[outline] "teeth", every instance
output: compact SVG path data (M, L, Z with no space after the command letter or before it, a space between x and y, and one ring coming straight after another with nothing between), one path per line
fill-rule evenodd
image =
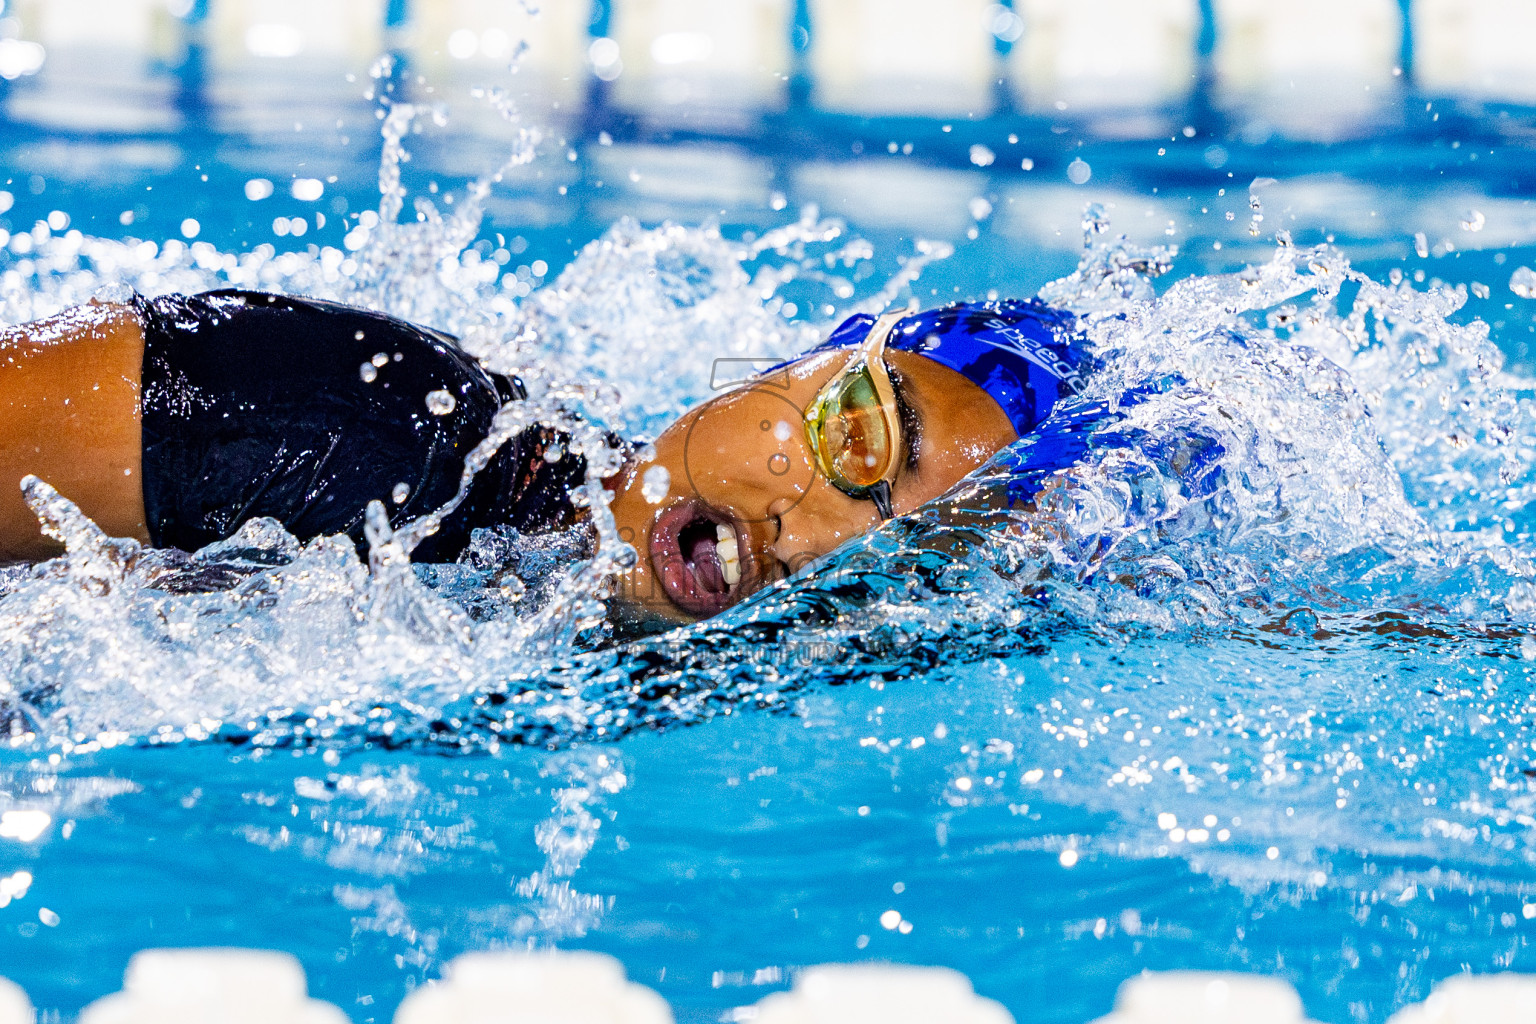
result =
M716 548L725 582L733 587L741 579L738 543L734 531L725 525L717 524L717 539Z

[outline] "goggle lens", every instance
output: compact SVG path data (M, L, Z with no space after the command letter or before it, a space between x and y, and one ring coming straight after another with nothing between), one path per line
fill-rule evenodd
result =
M848 368L819 393L805 412L806 435L818 467L832 485L852 497L874 501L881 519L891 518L890 490L902 437L895 393L883 356L887 336L905 314L899 310L880 317L872 327L860 352L855 355Z
M808 423L811 427L813 447L820 469L834 485L841 489L861 493L887 477L892 467L898 433L890 410L882 400L867 364L841 378L813 407Z

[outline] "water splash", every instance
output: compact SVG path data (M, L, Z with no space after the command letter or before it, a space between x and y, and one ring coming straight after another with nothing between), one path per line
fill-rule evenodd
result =
M1100 632L1270 629L1413 607L1457 628L1526 621L1536 607L1526 512L1532 486L1530 418L1482 324L1450 324L1465 292L1369 280L1330 247L1297 248L1282 232L1272 260L1236 274L1184 278L1159 294L1153 282L1172 268L1177 250L1112 238L1102 207L1085 210L1083 262L1040 297L1080 313L1102 369L1063 414L1088 416L1082 455L1064 472L1031 470L1032 441L1014 446L954 493L713 622L614 650L589 651L604 635L607 585L636 555L616 535L600 481L619 465L606 431L652 432L712 389L714 356L778 360L811 344L826 321L786 317L786 289L817 289L832 318L900 303L923 268L953 252L947 243L923 242L888 281L855 285L874 248L813 208L761 237L726 238L718 228L619 222L522 304L511 302L471 244L495 180L535 160L539 134L519 129L504 165L473 183L449 217L419 202L414 222L402 222L404 139L424 110L385 103L379 213L351 251L221 253L208 244L113 242L35 229L28 254L0 278L0 314L21 321L124 286L151 292L239 285L346 299L454 330L492 368L522 375L533 397L500 410L490 436L468 457L460 492L508 437L541 424L566 431L590 473L575 499L590 510L594 538L531 539L486 532L458 566L413 567L408 555L453 506L392 530L379 506L370 511L368 565L335 539L301 544L265 521L190 557L109 539L44 484L30 484L29 498L68 553L30 573L7 576L0 602L9 728L24 740L71 749L216 738L258 744L366 739L475 748L621 735L634 728L692 720L744 703L778 709L800 688L1029 649L1062 627ZM835 667L794 652L847 651Z
M591 748L578 748L553 755L540 766L542 776L562 779L565 784L553 792L555 804L551 816L536 828L536 844L547 860L539 870L515 884L516 893L535 902L533 911L518 920L512 931L530 942L552 942L584 935L599 923L609 900L574 890L570 880L596 842L603 821L595 813L605 798L621 791L629 782L616 752Z
M1299 249L1282 235L1272 261L1236 274L1184 279L1156 297L1149 279L1170 266L1170 250L1137 250L1124 242L1092 243L1079 269L1041 294L1083 314L1103 367L1062 415L1091 411L1083 453L1068 470L1036 472L1029 459L1040 441L1021 441L950 496L847 547L815 569L713 622L628 648L619 662L637 687L663 673L668 681L661 706L609 691L619 678L611 658L574 662L559 678L582 682L588 735L702 715L736 700L775 706L804 685L910 673L929 665L1029 648L1064 622L1094 632L1279 630L1284 634L1359 630L1374 615L1414 612L1455 632L1529 619L1532 563L1527 550L1475 525L1498 510L1524 506L1530 476L1514 453L1530 443L1530 415L1499 375L1499 357L1482 324L1460 327L1445 320L1465 299L1460 291L1379 284L1359 274L1332 248ZM783 651L819 645L838 653L833 664L785 665ZM490 696L471 717L511 725L500 695Z
M1277 179L1266 177L1255 178L1249 187L1250 222L1247 233L1252 237L1257 238L1262 234L1261 226L1264 220L1263 206L1260 195L1260 190L1277 183Z
M246 748L301 746L349 756L369 744L492 753L511 743L555 750L535 760L555 791L519 889L477 918L442 922L393 880L431 864L439 846L409 847L420 806L437 806L405 776L321 771L295 784L295 805L329 807L294 848L363 876L333 890L359 933L378 933L421 975L461 933L487 943L557 941L599 926L609 900L574 884L630 755L609 739L750 710L802 715L810 692L864 686L902 693L942 680L928 701L882 695L881 735L931 736L947 720L953 742L924 748L940 761L922 780L947 813L970 809L1042 833L1041 849L1094 857L1177 858L1274 902L1336 891L1413 923L1431 894L1518 913L1530 889L1536 592L1529 514L1535 446L1529 384L1507 374L1486 325L1454 323L1464 291L1369 279L1333 247L1297 247L1282 233L1270 259L1237 273L1174 279L1175 249L1131 245L1090 207L1082 263L1040 295L1081 315L1099 366L1086 392L1062 408L1083 425L1071 467L1035 465L1039 442L1020 442L946 498L863 539L716 620L632 643L604 646L603 586L624 558L594 478L583 491L602 539L481 533L459 565L414 566L407 555L433 519L395 529L375 510L366 565L347 541L299 542L268 521L191 556L110 539L40 481L27 496L67 554L41 566L0 573L0 708L19 757L55 752L81 763L107 746L226 742ZM471 470L505 437L537 423L561 426L600 474L613 456L599 426L645 431L710 391L712 355L777 358L807 345L825 323L784 315L789 289L811 288L840 314L905 301L911 288L859 275L874 248L812 210L776 231L731 239L715 227L617 225L520 306L468 254L448 255L410 300L431 324L454 325L492 366L524 374L534 397L503 410ZM124 283L150 292L234 283L389 305L399 298L352 290L370 250L223 254L210 246L113 242L39 232L27 257L4 256L0 308L11 319L40 315ZM38 766L0 778L0 805L68 822L72 778ZM363 821L375 785L399 794L398 812ZM421 220L390 243L411 246L452 229ZM242 833L253 844L284 842L265 822ZM947 248L930 244L905 264L913 275ZM1039 823L1052 808L1072 810L1070 829ZM13 899L32 899L13 874L0 877ZM382 825L385 842L364 841L362 824ZM1135 914L1105 926L1134 935Z
M415 222L403 222L405 139L423 110L385 101L379 211L348 235L350 252L317 246L303 252L222 253L206 243L107 241L38 227L0 282L0 311L15 322L42 316L93 296L120 302L131 294L237 285L355 302L458 332L490 368L520 374L533 396L500 409L488 437L468 457L457 497L440 510L394 529L378 504L368 510L366 565L337 537L301 544L271 521L250 522L233 538L187 556L109 537L42 481L28 481L27 499L66 554L35 569L11 569L0 582L0 632L7 641L0 715L15 740L82 754L126 742L155 744L216 739L260 745L365 737L388 744L425 742L482 747L585 732L584 706L540 679L518 697L520 681L588 646L607 629L603 598L636 553L617 536L601 481L620 465L608 428L651 426L709 393L711 352L777 359L810 343L816 327L787 319L783 287L819 289L835 300L886 306L950 247L924 242L897 275L861 297L847 272L873 256L872 247L813 210L760 238L725 239L715 227L643 229L627 220L584 249L554 282L519 307L494 285L497 268L472 247L484 200L497 179L533 159L538 133L519 132L503 168L472 183L450 218L419 202ZM531 538L483 530L458 566L414 566L408 556L463 498L472 479L511 435L541 426L562 430L589 473L572 498L589 512L589 531L569 537ZM509 727L467 728L453 710L487 693L517 696L518 720ZM646 358L672 372L642 375L632 372ZM647 393L647 379L665 381L665 393ZM650 410L650 421L625 419L636 408Z

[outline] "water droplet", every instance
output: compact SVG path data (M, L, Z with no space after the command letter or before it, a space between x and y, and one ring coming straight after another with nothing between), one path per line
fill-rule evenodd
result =
M1080 185L1084 184L1091 178L1092 172L1091 166L1079 157L1074 159L1067 167L1067 177L1072 183Z
M1251 213L1248 234L1252 237L1258 237L1260 233L1259 225L1264 221L1263 205L1258 193L1260 189L1277 183L1276 179L1268 177L1254 178L1249 187L1249 205Z
M375 381L378 375L378 369L370 362L366 362L360 365L359 374L363 382L368 383Z
M1085 248L1090 247L1095 237L1109 231L1110 221L1102 205L1096 202L1090 202L1084 206L1081 222Z
M388 354L381 352L375 354L371 360L372 364L376 367L383 367L389 360Z
M12 838L27 844L37 839L52 821L51 815L45 811L34 809L16 809L0 813L0 838Z
M1464 230L1470 232L1477 232L1483 229L1486 223L1485 215L1477 209L1471 209L1465 213L1460 221L1460 227Z
M502 597L509 601L519 601L526 593L526 585L517 575L509 571L502 574L498 581L498 589Z
M969 212L972 218L977 221L983 220L991 214L993 209L992 205L987 199L978 196L971 199L968 205Z
M1426 234L1422 232L1417 232L1414 236L1414 247L1416 255L1420 258L1427 258L1429 255L1429 247Z
M975 144L970 147L969 154L971 163L979 167L988 167L995 161L995 153L985 145Z
M394 487L392 491L391 497L394 504L399 505L403 504L409 496L410 492L410 488L408 484L404 482L399 482Z
M456 398L447 390L441 389L427 393L426 398L426 404L429 411L435 416L444 416L453 412L457 404Z
M649 504L657 504L666 498L670 490L670 474L666 467L659 465L653 465L648 468L643 475L642 482L642 495Z
M991 7L991 16L990 27L993 34L998 39L1007 43L1014 43L1023 35L1025 28L1024 21L1018 14L999 4Z
M1530 268L1522 266L1514 271L1509 283L1510 290L1520 297L1527 298L1536 298L1536 272Z

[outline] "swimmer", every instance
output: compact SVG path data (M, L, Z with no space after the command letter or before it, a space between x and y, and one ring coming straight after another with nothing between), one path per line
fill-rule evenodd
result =
M442 507L457 493L464 458L488 433L499 406L527 395L520 380L487 372L449 336L374 312L316 300L225 290L86 305L0 333L0 559L37 560L59 553L20 496L18 483L29 474L49 482L110 534L189 551L230 536L249 519L271 517L300 539L345 533L363 548L365 506L380 500L397 526ZM1047 418L1056 402L1079 389L1084 366L1070 315L1035 302L1004 301L848 319L819 346L697 406L662 432L644 459L628 445L622 470L606 482L619 535L635 547L638 562L616 587L616 611L630 623L691 621L712 616L878 525L933 500ZM584 518L567 493L584 479L585 466L551 429L514 435L476 478L464 502L413 553L414 561L453 561L480 527L510 527L525 535L570 530Z

